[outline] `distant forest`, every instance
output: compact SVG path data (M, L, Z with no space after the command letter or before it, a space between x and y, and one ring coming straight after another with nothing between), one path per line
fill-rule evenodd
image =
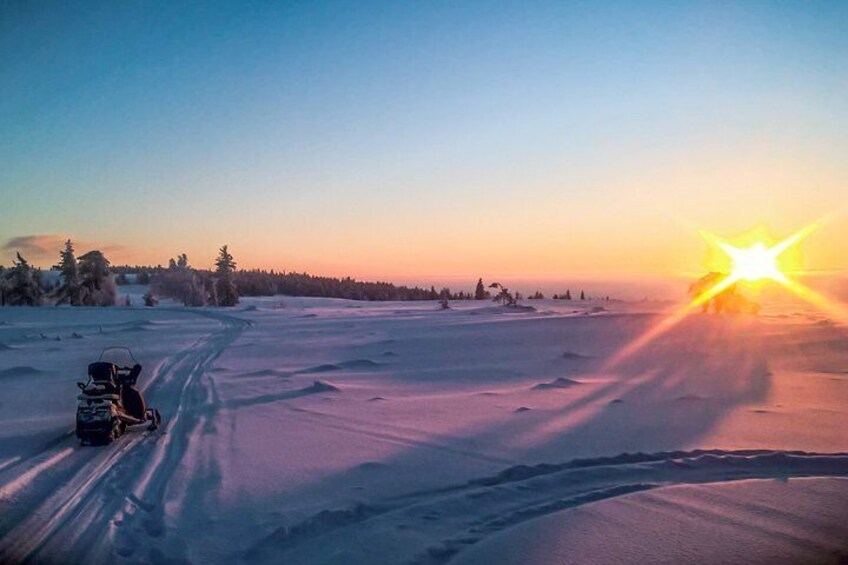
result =
M49 271L53 276L46 277L41 269L33 267L19 253L11 268L0 267L0 305L18 305L67 304L74 306L108 306L118 303L119 286L131 284L145 285L150 287L144 297L145 306L153 306L163 297L176 299L188 306L232 306L238 303L239 296L291 296L336 298L370 301L403 301L440 300L446 309L448 300L481 300L490 299L508 306L515 306L523 298L519 292L512 293L497 282L485 286L481 277L473 292L454 292L447 287L439 289L403 286L385 282L358 281L350 277L339 278L270 270L239 270L226 245L220 249L213 269L202 269L191 266L185 253L169 260L168 266L113 266L100 251L91 251L77 259L70 239L58 254L60 262ZM571 300L570 290L564 294L554 295L555 299ZM543 299L543 295L537 291L529 299ZM582 291L580 299L586 299Z
M438 289L403 286L381 281L375 282L360 281L349 277L340 278L312 275L305 273L253 269L249 270L234 270L231 279L240 296L272 296L276 295L337 298L372 301L459 300L474 299L472 294L464 291L453 292L448 288ZM182 255L171 260L168 267L130 266L116 266L111 269L118 285L133 283L150 284L152 293L177 298L189 303L203 302L200 289L209 285L205 282L215 278L216 271L191 267L186 256Z

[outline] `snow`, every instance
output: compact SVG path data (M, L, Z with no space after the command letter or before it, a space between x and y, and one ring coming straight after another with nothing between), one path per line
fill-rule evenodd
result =
M435 303L366 303L341 300L272 297L247 299L236 309L184 309L168 303L155 308L0 308L0 558L101 562L279 562L338 563L413 562L547 562L587 556L604 545L603 561L685 561L691 554L729 563L741 556L712 542L723 537L796 556L829 558L848 549L838 522L848 491L848 385L845 325L794 303L766 310L762 316L691 316L631 356L612 362L617 353L674 309L674 303L528 300L529 309L510 309L483 302L455 302L444 312ZM78 381L103 347L127 344L145 368L138 383L165 420L159 433L132 430L112 447L79 447L71 432ZM747 527L763 500L771 501L767 529ZM776 555L751 551L756 560Z
M456 563L522 564L575 563L585 564L642 563L668 564L687 563L757 564L794 563L842 563L848 556L844 540L848 539L848 523L845 519L848 506L848 480L841 478L794 478L786 480L771 479L697 485L675 486L622 496L555 513L526 523L497 535L469 550Z

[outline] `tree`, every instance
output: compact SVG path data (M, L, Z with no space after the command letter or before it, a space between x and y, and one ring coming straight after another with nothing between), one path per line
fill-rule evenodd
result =
M567 289L566 293L564 297L565 300L572 300L570 289Z
M186 253L181 253L176 259L170 258L168 270L160 271L151 285L149 291L152 296L157 294L172 297L179 300L187 307L201 307L207 304L206 279L211 275L207 273L201 274L190 266Z
M219 251L218 257L215 263L217 279L215 285L215 289L217 297L217 302L219 306L234 306L238 304L239 300L237 289L232 280L236 265L231 254L228 251L228 246L224 245Z
M580 299L582 301L586 300L586 297L584 291L581 290Z
M6 296L9 289L6 276L6 268L0 264L0 306L6 306Z
M78 267L81 280L82 296L82 304L92 306L110 306L115 305L117 297L117 289L109 271L110 263L99 250L93 250L81 256L78 260Z
M65 243L65 248L60 253L60 259L57 270L61 271L62 282L55 293L57 304L69 304L72 306L80 306L82 303L82 291L77 260L75 256L72 242L69 238Z
M33 269L21 255L17 253L17 260L13 261L13 265L6 277L6 289L4 293L4 303L13 306L36 306L41 305L44 293L41 284L41 276L40 271Z
M482 300L486 299L490 297L490 293L486 290L481 277L478 281L476 288L474 296L475 300Z
M495 282L491 284L490 283L489 288L499 289L499 292L493 297L493 301L497 302L501 302L505 306L512 306L516 304L516 298L510 293L508 289L499 283Z

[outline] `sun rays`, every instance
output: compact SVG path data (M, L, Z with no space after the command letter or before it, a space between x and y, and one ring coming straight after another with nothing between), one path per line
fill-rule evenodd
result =
M731 292L740 284L757 288L771 282L777 283L797 296L821 310L842 316L846 314L844 307L794 279L793 275L801 273L801 262L798 246L818 228L819 224L813 223L798 230L784 239L776 241L771 238L765 229L761 227L733 240L724 239L705 230L698 232L710 247L712 258L710 265L713 277L705 277L710 283L704 288L700 288L691 301L663 318L625 346L607 363L607 368L612 368L670 330L695 310L708 307L709 303L724 293Z

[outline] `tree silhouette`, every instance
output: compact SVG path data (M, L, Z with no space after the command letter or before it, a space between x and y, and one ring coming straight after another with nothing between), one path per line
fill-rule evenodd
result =
M8 305L29 306L39 306L42 302L43 294L40 271L33 269L20 253L16 253L17 260L13 262L13 266L5 276L6 288L4 294L4 303Z
M82 301L83 305L100 306L110 306L116 304L117 292L115 284L110 275L109 269L110 261L98 250L93 250L79 257L78 262L80 281L80 286L82 290Z
M82 292L78 264L74 252L73 242L69 238L65 243L65 248L60 253L60 260L58 268L61 272L62 278L62 283L58 288L55 294L57 300L56 304L69 304L72 306L78 306L82 305Z
M491 283L488 288L493 288L499 291L493 298L494 302L499 302L505 306L513 306L517 303L517 298L512 295L506 287L496 282Z
M474 296L475 300L481 300L486 299L490 297L490 293L486 290L481 277L477 283Z
M225 245L220 248L218 257L215 263L216 267L215 273L217 278L215 285L215 292L218 306L234 306L239 303L239 298L236 286L233 282L232 277L236 267L233 257L228 250L228 246Z

